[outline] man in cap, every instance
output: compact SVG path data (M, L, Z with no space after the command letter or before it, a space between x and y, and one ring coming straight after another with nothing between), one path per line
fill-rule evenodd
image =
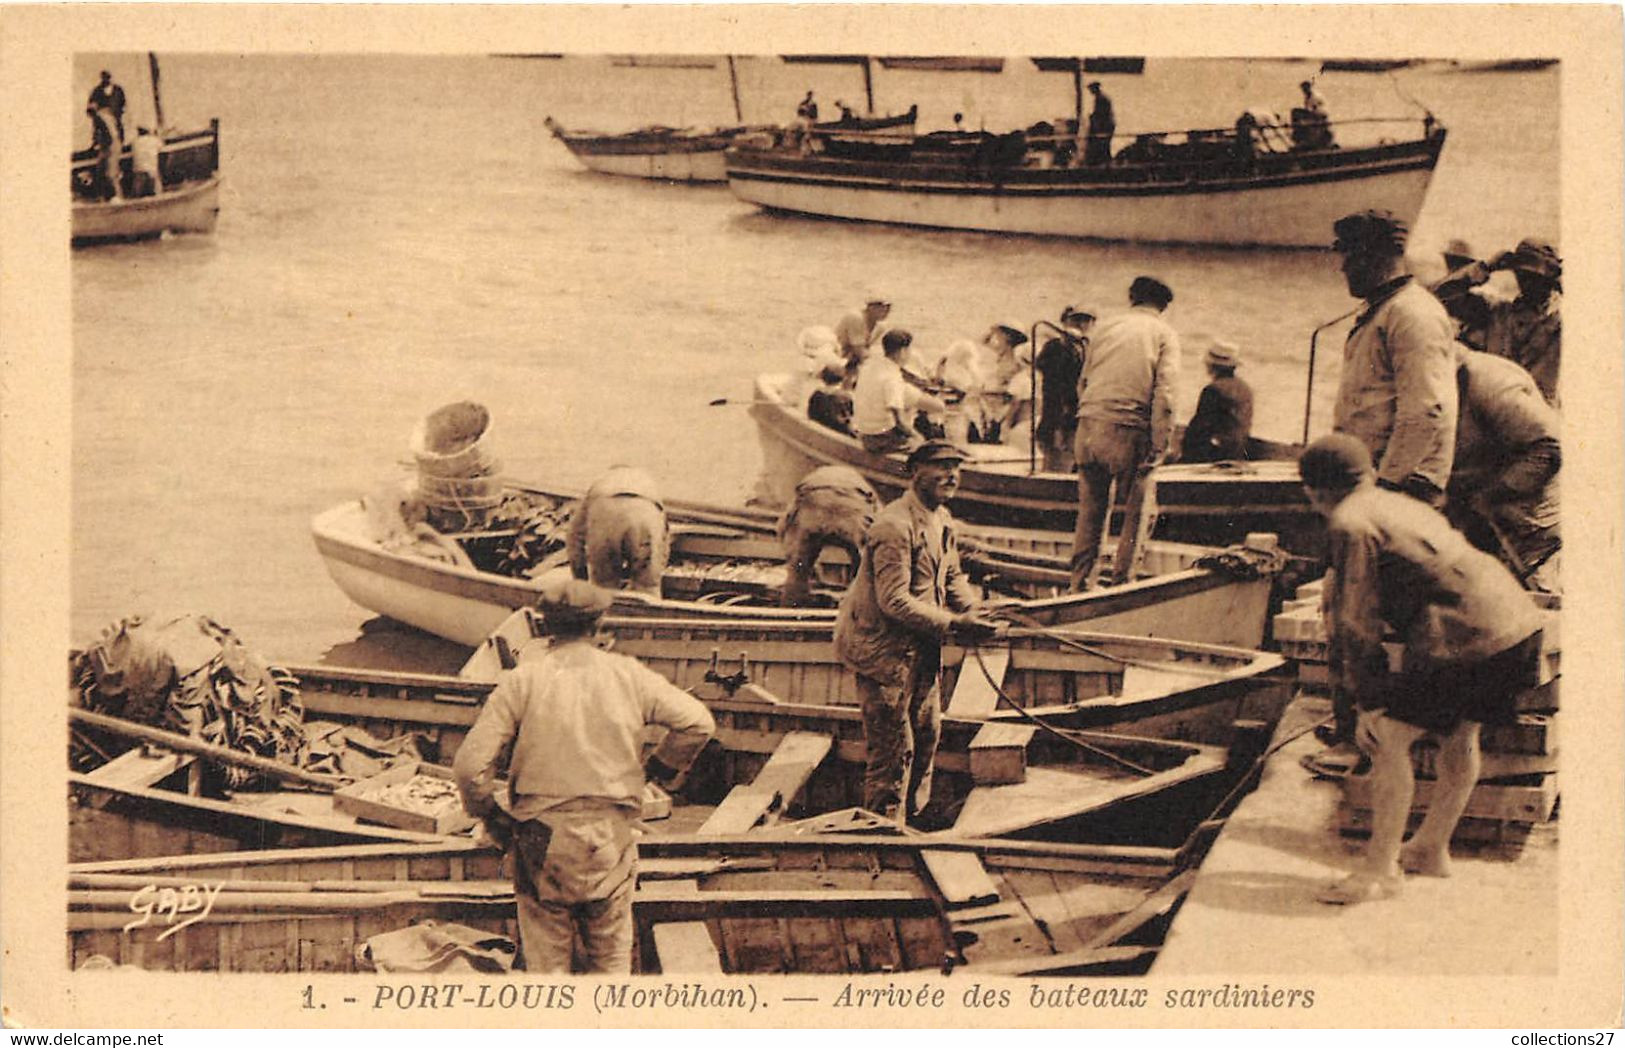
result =
M1294 149L1326 149L1334 146L1334 136L1330 126L1328 111L1324 100L1317 92L1312 80L1305 80L1299 84L1302 95L1301 105L1292 109L1291 118Z
M1490 315L1489 304L1482 296L1472 293L1472 288L1483 282L1477 276L1481 264L1470 245L1464 239L1456 238L1449 241L1441 253L1447 274L1432 289L1456 324L1458 340L1477 349L1482 349ZM1487 270L1484 279L1488 278Z
M512 852L521 949L530 974L571 971L573 941L579 937L584 972L630 973L633 938L632 899L636 880L637 850L634 837L647 777L672 786L714 733L714 720L705 706L629 656L609 652L594 643L600 619L613 595L588 583L567 577L546 587L538 601L553 642L549 649L501 675L456 755L453 770L465 810L484 821L491 836ZM668 730L646 761L643 754L645 728L656 724ZM510 794L505 810L498 800L497 773L506 768Z
M1561 326L1560 314L1562 261L1550 243L1529 237L1487 264L1478 262L1453 284L1469 287L1485 284L1495 271L1512 270L1520 292L1513 301L1486 303L1481 347L1488 352L1512 360L1528 371L1550 405L1560 407L1558 384L1560 364Z
M948 441L927 441L909 456L910 488L880 511L864 538L862 563L840 604L834 634L836 655L854 672L863 713L866 750L864 808L902 823L930 802L933 765L940 729L939 677L942 640L952 637L968 643L992 637L999 627L987 616L960 564L953 521L946 504L956 492L965 452Z
M592 484L573 514L567 539L571 570L575 577L611 589L633 589L658 597L669 556L669 528L660 494L652 478L642 470L616 465Z
M1511 361L1458 344L1460 412L1446 513L1477 547L1499 556L1528 589L1559 593L1560 507L1557 475L1562 465L1557 412L1547 404L1529 373Z
M1093 97L1093 104L1089 115L1086 135L1085 166L1103 166L1111 161L1111 145L1116 126L1114 110L1111 99L1105 94L1099 81L1091 81L1087 86Z
M812 575L817 558L826 546L833 545L848 552L854 568L860 563L863 538L875 516L879 502L872 488L856 470L843 465L826 465L806 473L797 486L794 499L779 522L778 532L786 559L787 575L780 602L786 607L801 607L810 603Z
M1113 487L1126 494L1124 521L1110 581L1117 584L1131 577L1145 475L1168 458L1172 433L1172 396L1179 369L1180 339L1162 315L1174 297L1167 285L1151 276L1139 276L1129 286L1130 310L1097 324L1079 381L1078 422L1074 451L1079 474L1079 501L1071 564L1071 588L1075 593L1089 589L1108 515Z
M1366 303L1345 343L1341 376L1334 409L1333 431L1351 434L1363 442L1376 463L1378 484L1410 495L1438 509L1450 472L1458 408L1454 343L1455 327L1439 301L1404 270L1403 259L1407 228L1402 220L1385 211L1367 211L1346 216L1334 223L1335 249L1342 254L1342 268L1349 293Z
M99 80L88 96L87 104L91 109L105 110L112 116L118 139L122 142L125 136L122 119L126 106L126 97L122 87L115 82L110 71L102 70L99 75Z
M1327 903L1348 904L1392 895L1401 887L1401 870L1440 877L1450 874L1449 841L1480 773L1479 726L1510 721L1515 715L1515 694L1534 683L1540 648L1541 615L1501 562L1471 546L1440 513L1417 501L1377 487L1366 445L1347 434L1334 434L1313 443L1300 459L1300 474L1312 506L1328 520L1331 573L1327 578L1325 605L1332 684L1357 707L1356 740L1372 761L1373 831L1365 860L1351 876L1328 887L1319 897ZM1429 732L1440 738L1438 776L1425 819L1409 844L1400 848L1415 791L1411 746ZM1383 643L1390 631L1398 634L1405 645L1399 672L1391 676Z
M834 328L840 352L847 363L849 383L854 382L859 367L869 355L871 347L883 332L881 325L891 312L891 303L881 292L872 290L866 294L863 306L842 316Z
M1216 340L1206 354L1206 364L1211 380L1201 392L1196 410L1183 435L1180 458L1182 462L1197 463L1246 459L1252 421L1254 397L1251 387L1235 373L1241 362L1239 348L1232 342Z
M1043 468L1048 471L1069 472L1074 469L1073 446L1077 430L1078 384L1091 331L1095 324L1097 312L1093 306L1067 306L1060 315L1060 326L1064 334L1046 341L1036 358L1036 366L1040 376L1040 407L1037 428L1037 441L1044 457Z

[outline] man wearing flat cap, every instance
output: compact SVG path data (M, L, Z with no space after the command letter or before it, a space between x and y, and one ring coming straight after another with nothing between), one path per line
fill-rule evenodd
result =
M1253 414L1253 391L1247 383L1235 375L1241 361L1239 348L1233 343L1216 339L1205 357L1210 380L1201 392L1195 412L1185 430L1181 446L1180 462L1201 463L1246 459Z
M640 817L646 778L671 785L698 755L714 731L714 720L705 706L629 656L608 652L593 642L613 594L582 580L556 577L545 584L538 603L553 644L545 651L501 675L456 755L453 770L466 811L484 821L491 836L512 852L521 947L528 972L571 972L574 940L580 939L582 971L629 974L633 941L632 901L638 860L633 830ZM511 747L507 769L511 794L505 811L497 799L496 777ZM655 724L668 730L646 761L643 754L645 728Z
M1109 582L1120 583L1131 577L1145 475L1168 458L1173 427L1172 397L1179 370L1180 339L1162 315L1174 297L1168 286L1156 278L1141 275L1130 284L1129 310L1097 324L1079 381L1078 420L1074 449L1078 472L1079 500L1071 563L1071 589L1078 593L1091 587L1114 484L1125 505L1124 522Z
M1325 888L1321 901L1344 905L1394 895L1402 885L1402 871L1441 877L1450 875L1449 840L1480 774L1480 726L1515 720L1517 693L1535 683L1541 642L1541 614L1502 563L1472 546L1441 514L1418 501L1377 487L1365 443L1345 434L1333 434L1309 445L1300 460L1300 474L1311 505L1328 520L1330 567L1324 601L1333 692L1357 705L1356 741L1372 760L1373 824L1367 855L1350 876ZM1401 847L1415 789L1411 746L1429 732L1439 739L1438 776L1424 821L1410 842ZM1384 640L1396 632L1404 643L1400 672L1391 675Z
M1364 443L1376 465L1378 483L1440 508L1449 477L1458 412L1454 325L1439 300L1405 271L1403 262L1408 226L1386 211L1367 211L1345 216L1333 225L1348 292L1366 303L1345 343L1340 381L1335 404L1333 430L1353 435Z
M939 679L942 641L951 637L967 643L991 637L997 628L960 566L953 521L946 504L956 494L964 451L948 441L935 440L924 443L909 456L910 488L881 510L866 533L859 572L840 603L834 635L836 655L855 673L865 728L864 808L903 824L930 802L933 767L941 723Z
M1040 376L1040 406L1037 427L1037 441L1043 455L1043 467L1046 471L1071 472L1075 467L1073 448L1077 428L1078 384L1082 372L1083 360L1098 313L1092 305L1065 306L1059 319L1063 335L1048 340L1037 355L1035 364Z
M1530 373L1549 405L1560 407L1558 380L1560 365L1561 323L1560 314L1562 262L1554 248L1543 240L1527 238L1489 262L1460 259L1437 293L1462 324L1461 340L1471 346L1511 360ZM1520 293L1511 301L1495 301L1472 289L1487 283L1495 272L1510 269L1516 280Z

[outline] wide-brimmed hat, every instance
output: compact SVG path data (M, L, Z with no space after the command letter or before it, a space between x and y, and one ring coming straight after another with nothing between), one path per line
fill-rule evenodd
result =
M1305 449L1299 461L1300 478L1304 486L1321 490L1350 488L1373 469L1371 455L1366 445L1353 436L1342 433L1333 433L1314 442Z
M876 288L871 288L866 291L862 301L866 305L876 304L890 306L892 301L884 292Z
M1231 368L1236 368L1240 366L1242 359L1239 348L1235 343L1224 340L1215 340L1205 354L1206 363L1211 366Z
M1513 271L1527 273L1555 281L1561 277L1562 263L1554 248L1547 242L1532 238L1526 238L1520 242L1510 255L1507 264Z
M1374 209L1350 214L1333 223L1334 240L1333 249L1343 253L1381 251L1398 255L1403 253L1409 233L1408 223L1388 210Z
M1065 306L1060 313L1060 318L1063 323L1072 317L1087 317L1092 320L1099 318L1100 314L1097 307L1089 303Z
M1458 237L1449 241L1442 252L1445 263L1450 270L1458 269L1477 259L1477 254L1468 242Z
M963 462L969 457L967 452L955 443L945 440L929 440L914 449L906 459L910 470L922 464L940 462Z
M544 578L536 601L548 630L580 629L593 626L613 604L613 593L584 580L568 578Z
M994 328L1004 333L1012 346L1018 346L1028 341L1028 336L1016 321L1005 321L994 324Z

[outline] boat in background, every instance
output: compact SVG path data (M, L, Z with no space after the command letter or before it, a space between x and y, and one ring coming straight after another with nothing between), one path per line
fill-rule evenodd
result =
M1400 137L1410 120L1353 120L1334 125L1340 132L1376 136L1371 144L1317 144L1307 138L1277 152L1274 140L1225 128L1138 135L1106 164L1084 165L1085 138L1043 126L1002 135L960 132L878 136L871 150L807 151L764 141L743 139L726 156L729 188L741 199L772 211L926 227L1148 243L1328 248L1332 222L1353 211L1382 207L1414 224L1445 141L1446 131L1428 114L1419 136Z
M971 56L879 56L878 60L884 69L893 70L1002 73L1006 61L1001 57Z
M164 124L156 56L150 55L156 122L164 138L159 157L160 183L152 195L141 197L123 196L99 199L96 150L90 148L73 152L70 163L71 241L77 246L108 242L148 239L167 233L210 233L215 227L219 210L219 119L212 119L208 128L185 132L162 131ZM125 144L117 167L122 184L131 173L131 146Z

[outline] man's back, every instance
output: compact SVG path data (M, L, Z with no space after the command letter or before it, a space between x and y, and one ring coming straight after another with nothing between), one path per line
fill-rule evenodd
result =
M1150 422L1154 395L1168 396L1172 377L1177 372L1179 348L1178 336L1156 310L1138 306L1101 323L1092 338L1079 381L1078 417L1143 424Z

